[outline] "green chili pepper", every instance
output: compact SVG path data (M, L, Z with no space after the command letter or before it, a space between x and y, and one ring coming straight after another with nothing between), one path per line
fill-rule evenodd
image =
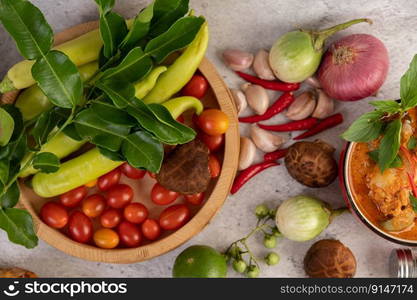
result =
M161 75L158 79L155 86L144 99L144 103L161 103L171 98L175 94L181 90L194 74L204 57L207 48L209 35L207 23L204 23L194 40L174 63L168 67L168 70Z
M50 152L54 154L59 158L63 158L77 150L87 142L85 141L78 141L74 140L63 133L59 133L59 134L42 146L40 152ZM33 174L37 173L39 171L31 167L21 172L20 177L26 177ZM29 158L28 156L23 159L21 165L25 165Z
M21 110L22 116L25 121L30 120L36 117L43 112L53 107L53 105L42 91L37 85L34 85L26 89L20 94L15 103L15 106ZM98 69L98 62L92 62L79 67L79 70L82 80L85 81L92 77Z
M159 76L167 70L167 66L160 66L155 68L154 68L146 78L139 82L135 84L135 97L139 99L143 99L152 89L155 85Z
M162 105L166 107L170 112L173 118L176 119L184 112L190 109L194 109L197 115L201 114L204 108L203 105L200 100L194 97L189 96L186 96L182 97L174 98L170 100L163 103Z

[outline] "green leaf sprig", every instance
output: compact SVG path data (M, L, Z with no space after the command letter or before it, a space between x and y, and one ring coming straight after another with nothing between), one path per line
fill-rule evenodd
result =
M417 55L415 55L408 69L401 79L400 86L401 101L392 100L376 101L371 101L370 104L375 107L375 110L364 114L355 121L342 135L345 140L355 142L370 142L382 136L378 149L370 157L377 162L379 167L382 172L388 168L397 166L399 164L398 159L398 153L400 148L402 125L402 120L406 115L408 110L417 106ZM417 143L410 139L408 147L415 148Z
M19 109L10 105L1 105L0 110L0 129L2 133L0 140L0 227L6 231L10 241L31 248L37 245L38 240L34 232L32 218L27 211L14 208L20 196L18 181L19 174L32 167L44 173L56 172L60 166L59 158L50 152L42 152L42 147L50 140L62 132L75 140L87 140L98 147L101 153L112 160L125 161L136 167L158 172L164 156L163 144L182 144L192 140L196 134L193 130L173 119L166 108L158 104L148 105L135 97L134 83L142 79L172 53L184 48L193 41L205 20L201 17L187 15L189 0L156 0L138 14L128 28L125 18L112 11L116 0L95 0L100 14L100 34L104 44L99 59L99 70L87 82L83 83L77 68L71 60L63 53L52 49L53 41L53 31L40 10L27 0L0 0L0 20L14 40L23 57L33 61L32 75L38 85L53 105L51 109L42 113L34 119L24 122Z

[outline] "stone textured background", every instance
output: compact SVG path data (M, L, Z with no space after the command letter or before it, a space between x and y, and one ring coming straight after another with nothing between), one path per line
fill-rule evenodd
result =
M261 47L268 49L280 35L295 28L324 28L353 18L368 17L373 19L374 25L360 24L334 36L337 38L350 33L370 33L381 39L389 49L391 64L389 75L386 82L378 95L379 99L396 99L399 95L399 80L417 50L417 36L414 31L417 26L417 0L369 0L365 1L353 0L339 1L333 0L191 0L192 7L200 14L206 16L210 24L211 40L207 55L215 64L230 87L237 87L240 82L233 73L226 69L218 57L224 48L237 48L255 51ZM257 204L265 202L275 206L290 196L303 193L317 196L337 207L344 205L337 182L327 188L318 190L309 189L292 180L282 166L269 169L246 185L238 194L228 199L220 212L204 230L183 246L161 257L142 263L126 265L105 264L85 261L68 256L58 251L41 241L37 249L29 250L9 243L4 232L0 232L1 253L0 266L18 266L32 270L41 276L60 277L88 276L93 277L169 277L174 259L186 247L193 244L207 244L222 250L231 242L243 236L254 226L255 220L252 211ZM358 264L357 277L388 277L387 262L390 251L398 246L380 238L369 231L352 216L347 214L336 219L319 238L336 238L344 242L355 253ZM59 31L73 25L98 18L93 0L37 0L32 2L40 7L55 30ZM276 266L263 268L262 277L305 277L302 265L304 254L314 241L299 243L280 239L277 249L281 256L281 262ZM344 112L345 124L320 135L320 137L337 147L337 157L344 143L337 137L357 116L370 109L366 101L351 103L337 103L337 111ZM4 30L0 27L1 76L19 58L13 43ZM135 0L118 0L117 10L130 18L149 1ZM251 242L256 254L262 257L266 251L261 245L261 237ZM237 275L231 270L229 276ZM279 116L270 123L280 120ZM242 134L248 129L243 127Z

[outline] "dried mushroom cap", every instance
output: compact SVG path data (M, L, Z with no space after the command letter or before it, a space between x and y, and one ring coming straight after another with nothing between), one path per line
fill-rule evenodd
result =
M167 155L164 160L160 171L156 176L157 181L164 187L169 190L184 194L195 194L203 192L207 189L211 178L208 165L209 155L209 150L205 144L197 139L186 144L178 146Z
M34 273L27 270L22 269L18 268L10 268L8 269L0 269L0 278L37 278L37 275Z
M312 142L304 141L295 143L289 148L285 158L285 165L290 175L299 182L307 186L315 188L324 187L333 182L337 175L337 164L333 156L335 150L331 145L319 140Z
M356 260L351 250L338 240L325 239L317 242L311 246L304 259L304 268L308 276L314 278L350 278L354 276L356 271Z

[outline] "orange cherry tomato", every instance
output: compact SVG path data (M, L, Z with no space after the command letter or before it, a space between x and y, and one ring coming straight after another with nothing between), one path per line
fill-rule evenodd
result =
M110 188L107 193L106 196L108 206L115 208L122 208L129 204L132 200L134 195L133 189L129 186L125 184L117 184Z
M211 152L214 152L220 149L224 142L224 136L223 134L219 135L209 135L203 132L200 132L198 135L199 139L208 147Z
M183 204L179 204L168 207L160 214L159 221L160 227L166 230L175 230L180 228L181 227L188 221L190 216L190 212L187 206Z
M209 163L208 161L209 166L209 170L212 178L217 178L219 175L221 170L221 166L220 162L216 156L212 154L210 154L209 157Z
M143 204L135 202L136 203L131 203L127 205L124 209L124 218L128 221L135 224L139 224L146 220L148 216L148 211L146 207Z
M97 184L98 188L102 191L106 191L119 182L121 176L121 172L120 168L116 168L108 173L99 177Z
M140 179L144 177L146 173L146 170L138 169L133 167L126 162L127 163L122 164L120 168L123 174L129 178L134 179Z
M180 93L184 96L190 96L195 97L199 99L202 99L205 95L207 91L208 87L208 82L203 75L194 75L191 79L184 87Z
M198 124L201 129L208 135L219 135L224 134L227 130L229 126L229 119L225 113L218 109L208 109L203 111L198 118Z
M70 237L74 240L80 243L86 243L90 241L93 235L93 225L91 219L83 213L79 211L75 211L70 216L68 224L69 228L68 232Z
M155 184L152 189L151 194L151 201L158 205L167 205L172 203L176 200L179 195L177 192L172 191L168 190L162 186L158 183L155 183Z
M98 179L95 179L91 181L84 185L87 187L90 188L94 187L97 183Z
M118 227L118 231L120 239L123 245L127 247L138 247L141 243L142 239L142 235L141 232L137 226L127 221L123 221Z
M82 203L82 210L88 217L93 218L98 217L104 210L106 206L106 202L104 197L102 195L98 194L93 194L84 199Z
M204 194L203 192L201 193L190 195L184 195L185 200L189 203L193 205L201 205L204 200Z
M117 226L121 221L122 220L122 216L120 212L117 210L113 208L111 208L106 210L105 210L100 217L100 225L101 223L102 227L109 228L113 228Z
M119 243L119 235L114 230L106 228L103 228L96 231L93 236L93 239L96 245L101 248L106 249L112 249L116 247Z
M67 225L69 217L68 218L68 213L63 205L53 202L46 202L42 207L40 213L41 218L48 226L59 229L64 227Z
M147 239L152 241L157 239L161 234L161 229L159 224L156 220L152 219L148 219L144 221L141 226L142 232L143 234Z
M61 195L60 196L59 200L61 204L67 207L76 207L80 202L86 196L88 192L86 187L85 186L81 186L76 188Z

